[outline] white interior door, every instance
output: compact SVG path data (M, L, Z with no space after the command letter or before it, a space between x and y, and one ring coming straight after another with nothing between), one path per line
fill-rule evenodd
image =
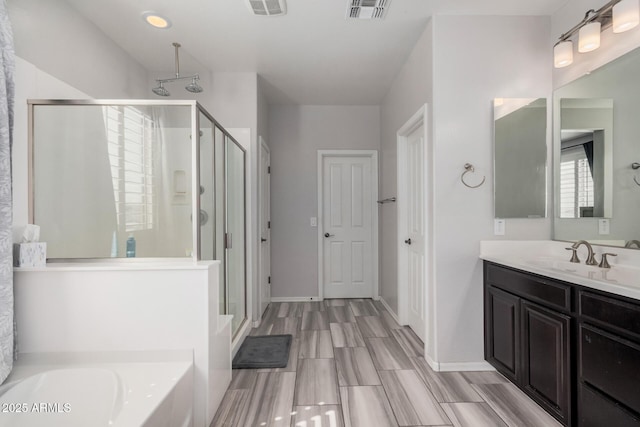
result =
M260 287L259 291L260 305L260 314L263 314L271 300L270 255L271 244L270 227L270 153L268 148L261 138L260 151L260 193L259 197L260 217L260 238L259 263Z
M372 156L359 155L341 157L327 156L323 157L322 172L322 204L323 212L322 216L323 262L323 293L325 298L370 298L374 296L374 260L373 229L375 202L373 194L374 167Z
M425 305L425 263L424 196L425 192L424 185L424 127L420 126L409 134L407 138L405 154L406 174L406 207L404 211L407 228L407 235L402 237L407 248L407 265L398 267L407 269L406 274L408 281L408 324L421 339L425 341L426 314Z

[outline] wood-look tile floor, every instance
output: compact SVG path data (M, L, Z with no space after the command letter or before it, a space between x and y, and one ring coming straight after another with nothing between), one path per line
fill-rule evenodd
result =
M248 427L276 426L297 427L379 427L393 426L520 427L556 427L561 425L500 375L494 372L434 372L424 360L422 343L411 329L398 325L381 303L365 299L342 300L298 303L273 303L267 308L260 326L251 330L251 335L292 334L294 338L287 367L278 369L234 370L233 378L211 426Z

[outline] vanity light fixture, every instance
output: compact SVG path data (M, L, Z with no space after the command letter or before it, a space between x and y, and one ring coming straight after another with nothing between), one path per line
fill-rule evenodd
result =
M155 12L151 11L147 11L142 13L142 17L145 22L150 25L156 28L161 29L167 29L171 27L171 23L169 19Z
M568 31L562 34L554 47L554 68L561 68L570 65L573 61L573 43L571 39L578 32L578 52L585 53L595 50L600 47L601 31L612 26L614 34L630 30L640 23L640 0L612 0L597 10L592 9L586 12L582 20Z
M152 88L153 93L159 96L170 96L170 92L164 87L164 84L184 80L191 80L191 82L185 86L186 90L192 93L199 93L203 91L203 88L198 83L199 79L199 75L197 74L189 76L180 76L179 69L179 49L181 46L179 43L175 42L171 44L175 47L175 68L176 72L175 77L163 79L156 79L158 86Z

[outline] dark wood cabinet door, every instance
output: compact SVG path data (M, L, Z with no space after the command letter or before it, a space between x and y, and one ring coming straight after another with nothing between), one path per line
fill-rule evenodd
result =
M522 301L521 306L522 316L521 325L522 353L523 357L522 364L521 384L539 404L545 407L562 422L566 425L571 425L570 418L571 397L570 340L571 318L567 316L526 301Z
M515 382L519 374L520 368L520 343L518 338L520 321L520 298L490 286L487 286L485 296L485 359L490 363L501 373Z

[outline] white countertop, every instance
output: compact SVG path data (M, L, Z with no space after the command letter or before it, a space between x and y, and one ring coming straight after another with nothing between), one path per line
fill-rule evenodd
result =
M640 250L608 247L593 246L598 262L603 252L611 252L619 255L608 259L612 268L606 269L595 266L588 266L583 263L587 256L587 251L583 244L578 251L581 264L570 263L571 251L564 250L571 245L567 242L549 241L481 241L480 258L484 260L578 285L640 300Z

